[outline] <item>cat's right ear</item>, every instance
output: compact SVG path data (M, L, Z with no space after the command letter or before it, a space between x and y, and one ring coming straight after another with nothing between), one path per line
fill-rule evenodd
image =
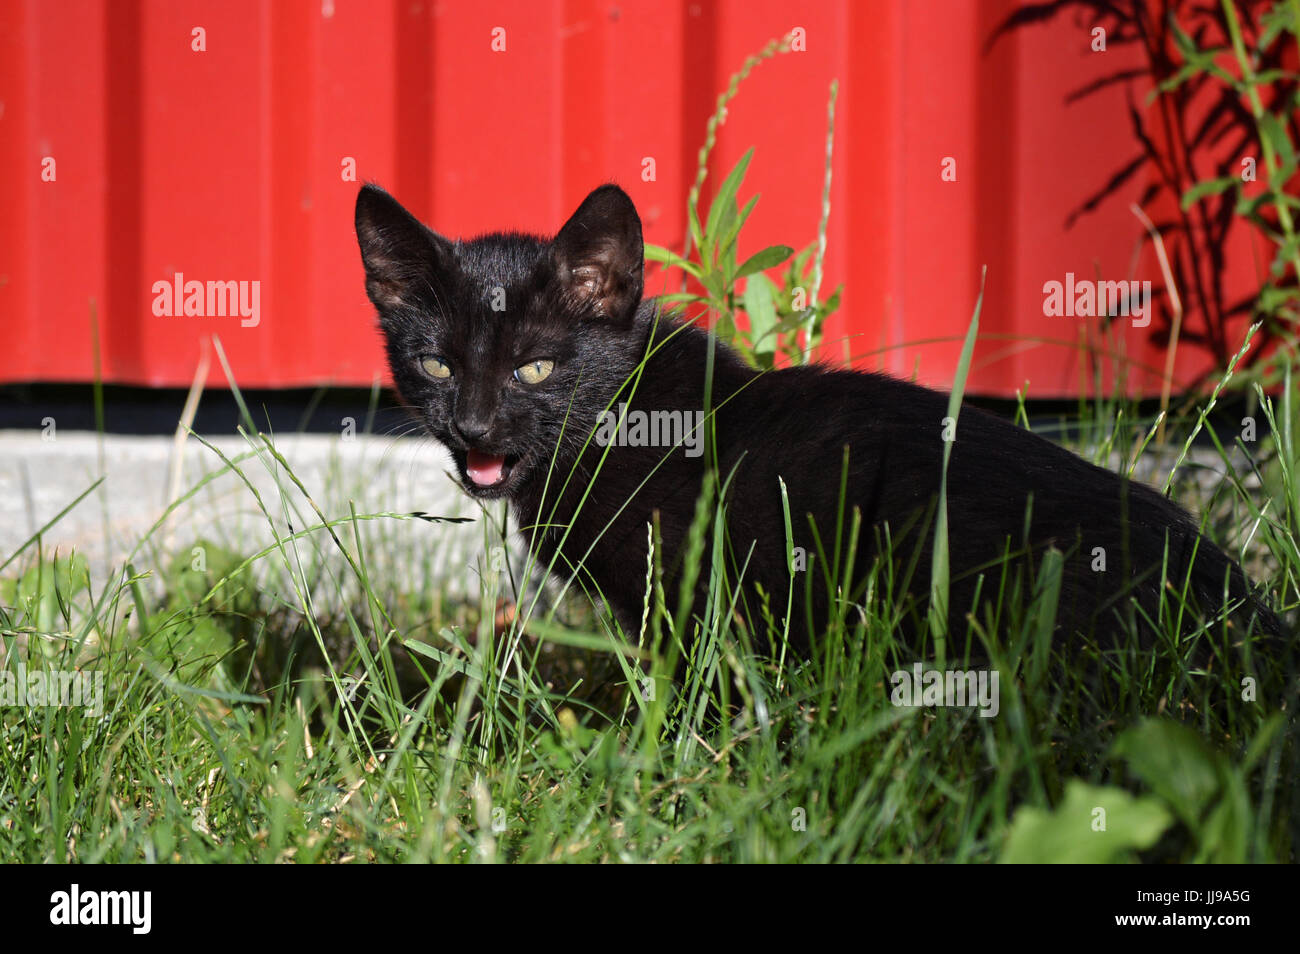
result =
M416 289L428 287L431 271L436 274L452 260L452 244L425 226L383 189L367 183L359 192L355 212L355 228L365 270L367 295L381 313L412 303Z

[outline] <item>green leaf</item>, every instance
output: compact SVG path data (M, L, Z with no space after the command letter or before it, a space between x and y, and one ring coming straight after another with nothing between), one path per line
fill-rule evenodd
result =
M724 254L733 249L741 229L760 197L756 194L749 201L732 223L720 240L719 252Z
M804 273L809 261L815 251L817 246L817 242L813 241L795 255L790 264L790 274L795 284L799 284L801 278Z
M713 307L721 311L725 308L724 279L720 272L709 270L700 274L699 280L708 293L709 300Z
M172 670L179 679L187 681L201 679L214 669L222 658L229 654L235 642L234 636L222 623L228 621L199 608L192 607L182 611L169 610L150 616L148 622L149 639L145 646L152 656Z
M1266 51L1283 31L1295 32L1296 27L1292 25L1293 21L1292 11L1284 4L1277 4L1271 9L1263 11L1260 17L1260 23L1263 28L1257 43L1258 50Z
M1284 288L1269 284L1263 287L1260 291L1254 303L1254 311L1259 314L1271 314L1275 313L1287 305L1297 300L1298 296L1294 288Z
M1237 184L1239 180L1232 175L1196 183L1183 194L1181 201L1181 206L1184 211L1188 210L1194 203L1206 197L1220 194Z
M818 310L819 316L819 320L823 319L839 309L843 288L842 284L835 289L831 296L819 306Z
M688 200L688 222L691 236L696 247L703 255L704 245L703 236L699 221L696 203Z
M183 548L175 554L167 566L164 580L168 595L168 605L174 610L183 610L204 601L215 585L216 591L211 594L211 607L215 610L234 610L246 586L245 581L238 579L244 560L240 555L204 537L200 537L187 548Z
M1169 18L1170 31L1178 50L1187 60L1195 60L1203 58L1194 41L1179 25L1171 10Z
M776 347L776 330L775 286L762 272L748 277L743 297L743 304L750 321L750 337L754 354L772 354Z
M1207 806L1220 793L1224 768L1220 758L1196 732L1170 719L1149 719L1123 733L1112 746L1112 755L1125 761L1129 770L1170 806L1188 826L1196 830Z
M647 261L656 262L681 269L696 277L701 273L698 265L667 249L653 244L647 244L644 249L644 256Z
M1300 236L1296 236L1279 245L1276 255L1270 266L1270 273L1274 279L1279 280L1283 278L1295 256L1300 253L1300 245L1297 240Z
M1253 824L1250 799L1240 775L1234 772L1228 777L1224 795L1210 812L1200 832L1201 848L1193 862L1243 864L1249 860L1249 849Z
M1197 48L1193 39L1181 29L1171 11L1169 22L1175 44L1187 62L1187 65L1215 76L1227 85L1240 90L1244 88L1243 84L1216 64L1216 58L1225 51L1226 47L1212 47L1202 50Z
M402 639L402 645L407 649L419 655L435 660L439 665L447 667L457 672L481 681L484 677L484 673L480 664L475 660L459 654L449 653L437 647L418 639L408 637Z
M705 239L710 248L720 247L718 240L729 228L736 215L736 206L737 194L753 155L755 149L751 147L737 163L720 186L711 206L705 229Z
M1249 746L1240 766L1242 772L1249 772L1265 756L1274 737L1284 724L1284 714L1280 712L1275 714L1265 722L1251 740Z
M1265 86L1272 85L1283 80L1293 80L1297 78L1297 74L1291 71L1279 69L1270 69L1254 74L1248 85L1257 86Z
M1158 800L1150 797L1136 797L1119 788L1091 786L1073 779L1068 783L1062 803L1052 812L1035 807L1024 807L1017 812L1000 858L1001 863L1026 864L1061 863L1111 863L1129 860L1133 852L1148 848L1158 840L1172 822L1173 818Z
M1183 66L1172 76L1160 83L1158 87L1147 95L1146 105L1150 106L1160 93L1166 93L1176 89L1190 78L1197 75L1201 72L1199 65L1188 63Z
M678 292L656 296L656 302L662 305L667 305L697 303L702 303L706 300L700 296L691 292Z
M745 261L739 268L734 277L739 279L781 264L793 254L793 249L787 246L771 246L755 254Z
M1262 193L1252 196L1248 196L1243 193L1239 198L1234 210L1234 215L1248 218L1255 222L1258 218L1258 209L1270 201L1270 196L1266 193Z
M948 543L947 490L948 469L953 441L944 441L942 469L931 562L930 605L928 615L929 630L935 641L937 660L943 666L946 643L950 572ZM986 268L981 277L981 285L955 374L953 388L948 398L947 417L957 426L968 372L977 336L984 291ZM944 427L943 421L935 421L935 427Z
M1288 168L1294 171L1296 164L1296 156L1294 148L1287 133L1285 123L1274 113L1265 113L1259 117L1258 123L1261 139L1267 141L1273 150L1281 159L1284 168Z

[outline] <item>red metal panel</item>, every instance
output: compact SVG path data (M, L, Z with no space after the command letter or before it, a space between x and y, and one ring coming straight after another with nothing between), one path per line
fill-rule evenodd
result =
M814 239L820 214L827 91L832 78L841 81L825 291L846 284L842 310L829 323L824 355L947 384L979 285L980 267L989 266L982 340L969 388L1009 394L1029 379L1033 396L1072 394L1078 387L1078 319L1044 317L1042 284L1068 272L1127 279L1142 229L1127 207L1146 184L1136 180L1067 230L1066 215L1134 153L1122 87L1066 103L1070 92L1133 61L1121 47L1093 54L1087 25L1067 16L986 42L1014 5L1006 0L851 0L793 5L784 0L682 0L674 3L555 0L486 3L229 0L0 0L0 315L7 347L0 349L0 381L89 380L93 373L91 299L96 303L105 380L146 385L187 385L204 336L218 333L241 386L368 385L383 372L382 354L362 286L350 218L357 185L342 174L349 161L442 231L461 235L499 227L552 232L592 186L611 179L625 185L642 210L649 242L676 246L685 231L684 205L708 117L734 69L771 38L802 26L808 47L758 66L733 103L718 138L713 169L726 171L750 145L757 148L746 189L763 193L740 254L777 242L800 245ZM238 317L156 317L153 284L179 272L192 279L260 282L260 323L245 328ZM1164 363L1142 329L1127 329L1129 355L1156 367ZM1153 258L1144 251L1134 277L1160 281ZM1178 364L1182 375L1198 370L1205 358L1191 353ZM57 181L40 179L45 155L57 159ZM943 158L957 161L957 181L940 179ZM1249 282L1249 249L1232 281ZM206 52L191 49L194 29L205 30ZM656 178L642 181L645 158L655 159ZM505 51L491 48L495 28L504 28Z

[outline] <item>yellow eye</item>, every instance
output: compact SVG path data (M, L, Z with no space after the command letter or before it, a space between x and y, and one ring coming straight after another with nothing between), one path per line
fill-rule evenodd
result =
M545 359L538 359L516 369L515 374L516 379L525 384L537 384L548 378L554 368L554 361Z
M451 368L440 358L436 356L426 356L421 361L421 365L424 371L431 377L437 379L444 379L451 376Z

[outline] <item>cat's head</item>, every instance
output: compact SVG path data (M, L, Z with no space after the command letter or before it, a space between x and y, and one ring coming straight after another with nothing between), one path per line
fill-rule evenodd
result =
M642 357L646 331L637 316L643 289L643 243L640 219L630 198L618 186L604 185L591 193L553 239L515 233L492 233L467 241L447 239L426 227L381 188L366 184L357 198L355 224L366 276L366 290L379 315L393 378L404 403L451 453L466 491L483 498L515 496L529 481L543 477L561 440L561 460L574 458L606 405Z

